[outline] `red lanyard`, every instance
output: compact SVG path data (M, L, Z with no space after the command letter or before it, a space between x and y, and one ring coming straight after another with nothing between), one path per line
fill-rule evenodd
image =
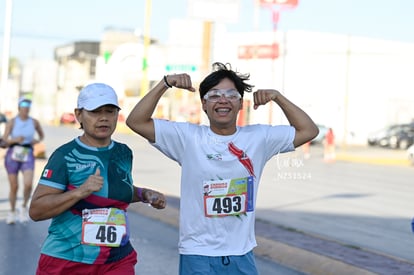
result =
M254 168L250 159L245 153L244 151L238 148L231 142L228 145L229 151L238 158L240 162L248 171L251 176L255 177L254 172Z

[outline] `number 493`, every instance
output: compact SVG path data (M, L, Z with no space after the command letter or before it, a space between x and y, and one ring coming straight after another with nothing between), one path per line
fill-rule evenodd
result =
M226 196L228 197L215 197L213 203L212 208L212 212L216 214L217 215L222 215L238 213L245 210L244 207L245 205L241 196L230 196L232 197Z

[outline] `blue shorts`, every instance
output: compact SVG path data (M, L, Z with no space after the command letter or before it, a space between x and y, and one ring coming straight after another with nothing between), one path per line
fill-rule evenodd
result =
M35 162L34 154L33 153L33 149L30 149L30 150L27 161L23 162L16 161L12 159L12 148L8 148L5 158L5 167L6 169L8 174L18 174L19 171L32 170L34 170Z
M246 254L239 256L215 256L187 255L180 254L179 273L181 275L211 275L215 274L220 275L224 274L233 275L259 275L256 267L254 255L252 251L251 251Z

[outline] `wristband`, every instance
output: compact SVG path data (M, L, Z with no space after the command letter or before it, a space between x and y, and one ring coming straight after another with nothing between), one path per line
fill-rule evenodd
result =
M167 88L172 88L173 86L169 84L167 80L167 76L165 74L163 78L164 82L164 86Z
M138 198L141 202L145 202L144 199L142 195L143 195L143 188L136 187L136 194Z

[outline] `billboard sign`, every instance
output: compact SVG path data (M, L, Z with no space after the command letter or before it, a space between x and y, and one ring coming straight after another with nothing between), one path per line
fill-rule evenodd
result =
M272 44L256 45L245 45L239 46L238 51L238 58L241 59L251 59L255 58L262 59L275 59L279 57L279 46L276 42Z
M261 6L278 5L286 7L296 7L298 4L298 0L260 0L260 4Z

